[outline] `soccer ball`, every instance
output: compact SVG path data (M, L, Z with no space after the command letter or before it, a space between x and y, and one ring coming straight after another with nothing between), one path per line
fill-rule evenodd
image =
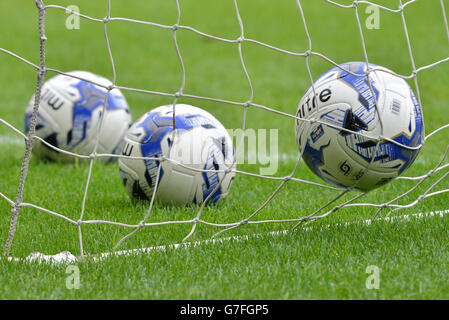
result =
M161 106L145 114L133 124L126 134L122 154L131 157L146 157L171 159L163 161L126 158L120 158L118 162L122 180L127 192L132 198L151 199L160 167L159 180L156 192L156 197L162 204L181 205L201 203L217 188L215 192L210 197L208 203L215 203L227 195L236 173L229 171L225 174L224 170L232 170L235 166L235 155L232 141L228 133L221 123L209 113L199 108L183 104L177 104L175 111L175 131L173 135L173 105ZM197 170L212 170L206 172Z
M356 76L336 67L321 75L314 84L315 92L311 86L300 101L297 111L297 117L313 121L297 120L295 126L297 143L305 163L314 173L326 181L336 186L353 187L362 190L370 190L380 186L397 177L407 169L415 160L424 141L424 129L422 111L411 88L402 78L392 75L388 69L371 64L369 68L377 70L371 72L368 79L364 76ZM365 62L349 62L339 67L359 75L365 75L368 69ZM417 149L408 149L382 139L376 151L377 139L380 135L403 145ZM368 138L342 129L347 129L373 138ZM313 120L320 121L325 123L314 122Z
M37 119L36 134L50 144L63 150L82 155L90 155L94 149L96 137L98 133L102 116L102 108L107 94L107 90L84 80L80 80L71 76L79 77L107 86L112 84L109 80L89 72L81 71L75 71L67 73L72 76L57 75L46 82L42 87L41 98ZM123 138L131 123L131 115L127 102L119 89L112 89L108 97L98 144L97 153L116 154L120 151ZM39 158L64 162L74 161L73 157L57 151L36 139L33 149L34 154ZM25 131L29 132L34 102L34 94L26 110L25 119ZM101 157L104 162L111 161L111 157Z

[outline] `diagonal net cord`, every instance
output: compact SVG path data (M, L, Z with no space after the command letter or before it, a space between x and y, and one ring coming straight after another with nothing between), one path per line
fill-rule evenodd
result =
M103 118L100 122L100 130L97 131L95 147L91 155L85 156L58 149L35 135L36 118L40 100L40 92L46 72L50 71L59 74L67 74L59 70L45 66L45 11L50 8L67 12L88 20L103 24L105 40L113 75L113 84L109 87L84 79L107 90L107 95L102 107L104 112L110 91L116 88L120 90L173 98L173 110L175 115L177 100L182 97L206 101L218 102L243 108L242 129L246 129L247 112L250 107L280 115L293 120L319 123L378 141L376 147L382 142L389 142L409 150L419 149L423 146L409 147L381 135L375 137L334 126L317 119L305 119L280 111L276 108L254 103L254 91L242 50L242 44L246 42L270 49L283 54L304 58L308 77L314 94L315 88L309 62L310 56L315 56L341 69L338 64L323 54L312 50L312 42L300 0L296 2L308 42L307 52L293 52L253 39L245 37L243 20L240 14L237 0L233 0L237 19L240 29L240 35L235 39L228 39L205 33L192 27L181 24L181 11L179 0L175 0L177 12L177 22L173 25L165 25L152 22L120 17L111 17L111 0L107 0L107 16L102 19L94 18L58 5L44 5L42 0L36 0L39 16L40 54L40 62L39 66L8 50L0 48L0 52L7 54L37 69L37 80L34 105L29 135L27 136L6 121L0 118L0 122L25 139L26 147L22 165L18 192L15 202L0 192L0 196L11 205L11 224L5 248L6 256L10 253L19 213L22 207L29 207L62 219L78 228L78 236L81 256L85 255L82 233L82 224L103 224L122 227L133 230L116 244L115 249L144 227L177 224L191 224L192 228L184 238L184 242L193 235L198 224L223 228L213 236L217 236L244 225L254 224L287 222L294 223L294 228L325 217L343 208L358 206L369 206L377 208L376 217L383 209L390 208L394 211L414 206L426 198L449 193L449 189L433 191L439 184L449 176L448 170L416 199L405 205L395 204L398 200L407 196L435 173L449 169L449 164L445 164L449 148L439 162L435 164L431 170L419 177L400 177L396 180L417 181L415 185L405 192L382 204L362 203L354 202L366 195L366 192L359 192L351 198L340 204L335 203L355 187L358 182L351 188L338 188L293 177L299 167L302 155L298 154L296 164L291 174L284 176L267 176L229 168L225 170L201 170L181 164L169 157L156 158L140 157L129 157L127 158L154 160L159 162L168 161L198 172L220 172L226 174L231 172L272 181L279 181L278 185L264 202L244 219L227 223L214 223L200 219L207 199L202 203L195 218L188 220L156 222L148 222L152 211L157 188L156 184L145 218L138 224L129 224L121 222L98 220L85 220L86 202L90 181L95 159L103 157L126 158L122 155L96 154ZM136 23L172 31L174 47L181 67L181 85L177 93L161 92L138 88L130 88L117 85L115 66L107 31L107 24L111 21L120 21L124 23ZM185 68L181 52L177 40L176 33L179 28L216 41L236 44L242 69L247 80L250 92L249 99L244 102L226 100L220 98L195 95L183 92L185 84ZM49 147L71 156L90 160L79 220L75 221L61 214L34 204L23 202L23 192L34 139L37 139ZM252 220L256 215L264 209L286 184L292 182L301 183L338 192L332 199L328 200L317 210L307 215L292 219L262 220ZM449 61L449 57L421 67L416 67L404 12L405 8L418 0L411 0L404 3L398 0L398 8L391 8L379 5L369 1L355 1L350 5L343 5L335 1L323 0L333 6L354 11L361 42L362 50L365 62L369 62L363 31L358 12L358 4L368 4L391 13L400 14L407 43L412 71L410 75L393 74L404 79L413 79L418 102L421 107L421 100L417 77L419 72L432 68ZM449 42L449 30L443 0L440 1L446 34ZM449 122L425 136L425 141L438 133L449 129ZM369 68L364 75L355 74L348 70L344 70L353 75L369 79L369 75L376 68ZM375 153L374 152L365 174L373 162ZM217 191L218 187L209 195L208 199ZM370 80L368 81L372 94L373 90ZM173 135L176 127L174 116ZM240 143L239 148L244 144Z

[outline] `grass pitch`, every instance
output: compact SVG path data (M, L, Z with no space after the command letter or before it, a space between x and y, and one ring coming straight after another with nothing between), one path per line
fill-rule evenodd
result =
M359 224L321 229L324 225L365 220L373 216L375 208L358 207L343 209L316 223L310 231L297 231L286 236L258 238L177 250L155 251L147 255L111 258L101 262L83 261L79 264L81 289L69 290L66 286L66 267L0 261L0 298L106 299L110 298L189 299L349 299L418 299L449 298L447 238L449 218L412 219L406 222L379 222L369 226ZM173 44L172 31L135 23L111 21L107 27L117 73L117 85L173 93L181 86L181 69ZM190 31L179 29L176 36L186 69L185 93L243 102L250 98L250 89L239 60L237 45L204 38ZM302 95L310 84L304 58L287 55L245 41L242 46L244 60L254 88L254 102L294 115ZM82 19L79 30L65 29L67 13L49 7L46 20L46 66L62 70L87 70L112 79L112 72L101 23ZM32 157L23 200L57 212L75 220L79 218L88 169L86 162L67 165L41 162ZM364 59L354 9L342 9L323 1L301 1L312 41L312 49L339 63ZM307 51L308 42L295 1L238 1L246 37L296 52ZM138 224L146 213L148 203L129 200L121 184L117 164L104 165L96 160L89 189L84 219L98 219ZM21 212L12 251L12 256L23 257L34 251L52 254L67 250L79 255L78 231L75 225L25 206ZM448 57L449 46L439 0L415 2L405 8L405 14L416 66L420 67ZM0 46L38 64L39 47L36 9L33 1L0 2ZM380 29L363 29L370 62L385 66L401 74L411 74L412 70L400 14L380 11ZM0 102L0 117L22 130L24 110L35 88L36 70L11 56L0 52L2 98ZM238 221L248 216L263 203L281 182L238 175L228 197L215 207L206 207L203 220L225 223ZM181 23L223 38L236 39L241 33L232 1L181 0ZM335 191L289 182L254 220L290 219L309 214L337 195ZM449 65L444 63L419 73L418 77L427 134L447 123ZM285 176L293 171L297 154L293 119L250 107L247 116L247 128L279 129L279 166L276 176ZM15 200L24 150L23 140L0 123L0 192ZM113 0L111 15L173 25L177 17L175 1L130 2ZM180 242L190 230L190 224L143 228L119 248L132 249ZM85 253L107 252L131 230L107 225L86 225L82 227ZM430 138L406 176L424 175L438 163L449 143L446 129ZM192 104L210 111L228 128L236 129L242 126L243 109L238 106L181 97L179 102ZM173 98L125 91L134 119L156 106L172 103ZM382 203L409 189L414 183L397 180L361 198L359 202ZM156 203L149 221L186 220L194 218L199 207L166 208ZM412 208L394 214L403 214L448 209L448 193L426 199ZM107 15L107 1L77 1L81 13L101 19ZM292 224L260 224L239 228L225 235L254 234L289 228ZM5 244L9 226L11 206L0 198L0 242ZM445 173L447 168L436 174L398 204L411 203ZM366 268L371 265L380 267L380 285L378 290L368 290ZM309 60L314 79L333 66L313 55ZM199 225L191 240L206 239L221 229ZM302 163L295 177L322 183ZM259 174L260 165L243 164L238 169ZM365 5L358 5L362 25L367 17ZM448 189L449 182L447 178L435 190ZM335 203L340 204L357 194L352 192ZM55 1L50 4L71 5L71 1ZM375 1L392 8L392 1Z

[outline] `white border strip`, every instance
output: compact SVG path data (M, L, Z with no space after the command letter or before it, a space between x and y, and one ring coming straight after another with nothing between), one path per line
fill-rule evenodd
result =
M256 234L240 236L235 236L191 242L181 243L128 250L117 251L113 252L108 252L96 255L90 255L86 258L98 262L114 256L127 256L139 254L147 254L153 251L164 251L168 249L174 249L196 247L204 245L222 243L233 240L238 241L246 241L255 238L270 236L286 236L291 230L281 230L262 234ZM326 226L319 228L320 231L328 229L332 227L345 227L356 224L360 224L369 226L377 221L390 222L398 221L403 222L409 221L413 218L420 219L436 216L442 218L449 213L449 209L444 210L434 211L429 212L387 217L379 219L371 219L326 225ZM31 254L25 258L7 257L8 261L13 262L32 262L56 264L64 264L75 263L81 260L69 252L65 251L55 255L47 255L37 252ZM303 231L310 231L318 228L310 227L300 229Z

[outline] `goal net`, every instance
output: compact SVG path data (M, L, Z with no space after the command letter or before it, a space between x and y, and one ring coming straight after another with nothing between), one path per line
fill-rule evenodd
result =
M30 128L28 135L0 116L0 125L24 140L25 149L15 194L0 189L0 200L7 204L10 211L9 225L2 225L5 238L4 251L6 256L15 255L15 238L22 227L23 215L40 214L26 220L26 224L32 224L36 233L44 233L38 221L44 216L50 216L55 229L62 225L72 228L70 239L60 241L73 251L73 238L77 242L75 255L80 256L124 249L136 249L156 245L218 238L224 234L247 235L269 230L292 230L340 211L346 212L356 220L359 212L368 213L374 218L402 212L415 213L432 211L446 212L449 189L448 137L449 123L446 112L440 115L445 122L437 127L426 126L423 148L411 176L400 176L386 186L365 193L351 188L335 187L327 184L309 174L295 143L290 152L277 155L281 167L280 174L268 174L239 165L233 170L237 177L230 195L244 192L245 203L221 204L213 208L203 203L188 209L190 214L186 215L158 205L155 200L155 187L151 201L130 206L140 214L129 213L130 208L117 203L115 212L106 217L95 214L96 208L102 206L102 193L97 193L92 185L94 179L102 180L94 175L96 166L103 165L95 159L106 157L128 157L124 155L97 154L98 139L93 153L87 156L68 152L53 146L35 134L41 91L46 76L50 74L67 74L46 61L47 45L46 27L50 12L61 11L103 28L104 42L113 76L111 86L94 83L110 91L116 87L124 92L169 99L175 111L177 104L186 100L223 108L228 107L226 112L240 112L241 132L246 132L253 117L269 119L273 117L282 119L293 135L294 121L310 121L295 115L296 108L305 88L312 86L319 73L314 72L313 64L322 63L329 69L347 61L334 61L328 52L315 51L315 41L309 30L307 11L302 7L306 1L294 0L296 13L307 48L304 52L287 49L248 36L244 17L239 10L239 0L232 0L235 16L225 19L234 19L240 32L229 38L207 32L183 23L182 1L175 0L176 14L172 25L112 15L113 1L107 1L107 11L102 19L64 6L49 4L41 0L36 0L38 19L37 24L40 47L38 65L7 48L0 47L0 54L6 54L36 70L35 99ZM176 91L161 91L143 86L139 88L121 85L119 74L110 35L110 23L130 24L147 28L162 29L172 44L178 63L180 84ZM241 99L230 99L212 94L206 95L195 94L186 90L189 68L184 58L183 46L179 40L179 32L190 33L205 40L200 44L223 43L235 50L238 63L248 87L247 96ZM84 180L78 207L56 209L43 206L41 200L49 195L37 190L31 190L29 173L33 145L36 139L62 153L88 162L84 170L73 170L72 176ZM411 72L407 74L393 73L411 83L426 120L426 105L423 101L419 79L423 72L438 68L449 61L449 55L425 65L417 65L411 36L408 30L407 11L419 1L390 1L388 7L372 1L323 1L330 10L343 10L352 16L353 32L349 36L360 41L359 61L374 62L369 50L365 20L367 9L398 17L405 37L397 40L405 44L408 54L402 58ZM271 54L296 59L301 66L297 75L306 86L297 90L297 100L290 112L271 104L260 104L255 87L256 75L252 76L251 62L246 55L246 45L252 45L250 50L263 49ZM235 142L237 158L247 160L251 158L244 146L248 138L244 133ZM449 32L444 2L440 0L441 14L441 33L449 44ZM107 233L114 241L109 251L94 238L100 233ZM53 176L47 183L57 188L57 179L73 179L69 177ZM165 230L172 228L177 236L168 240L163 237ZM148 158L148 160L173 161L169 158ZM28 192L33 201L24 201ZM385 141L385 137L379 136L378 142ZM268 185L262 192L257 188ZM219 54L216 63L221 64ZM274 97L281 99L281 94ZM267 225L274 227L260 228ZM238 183L245 185L239 188Z

